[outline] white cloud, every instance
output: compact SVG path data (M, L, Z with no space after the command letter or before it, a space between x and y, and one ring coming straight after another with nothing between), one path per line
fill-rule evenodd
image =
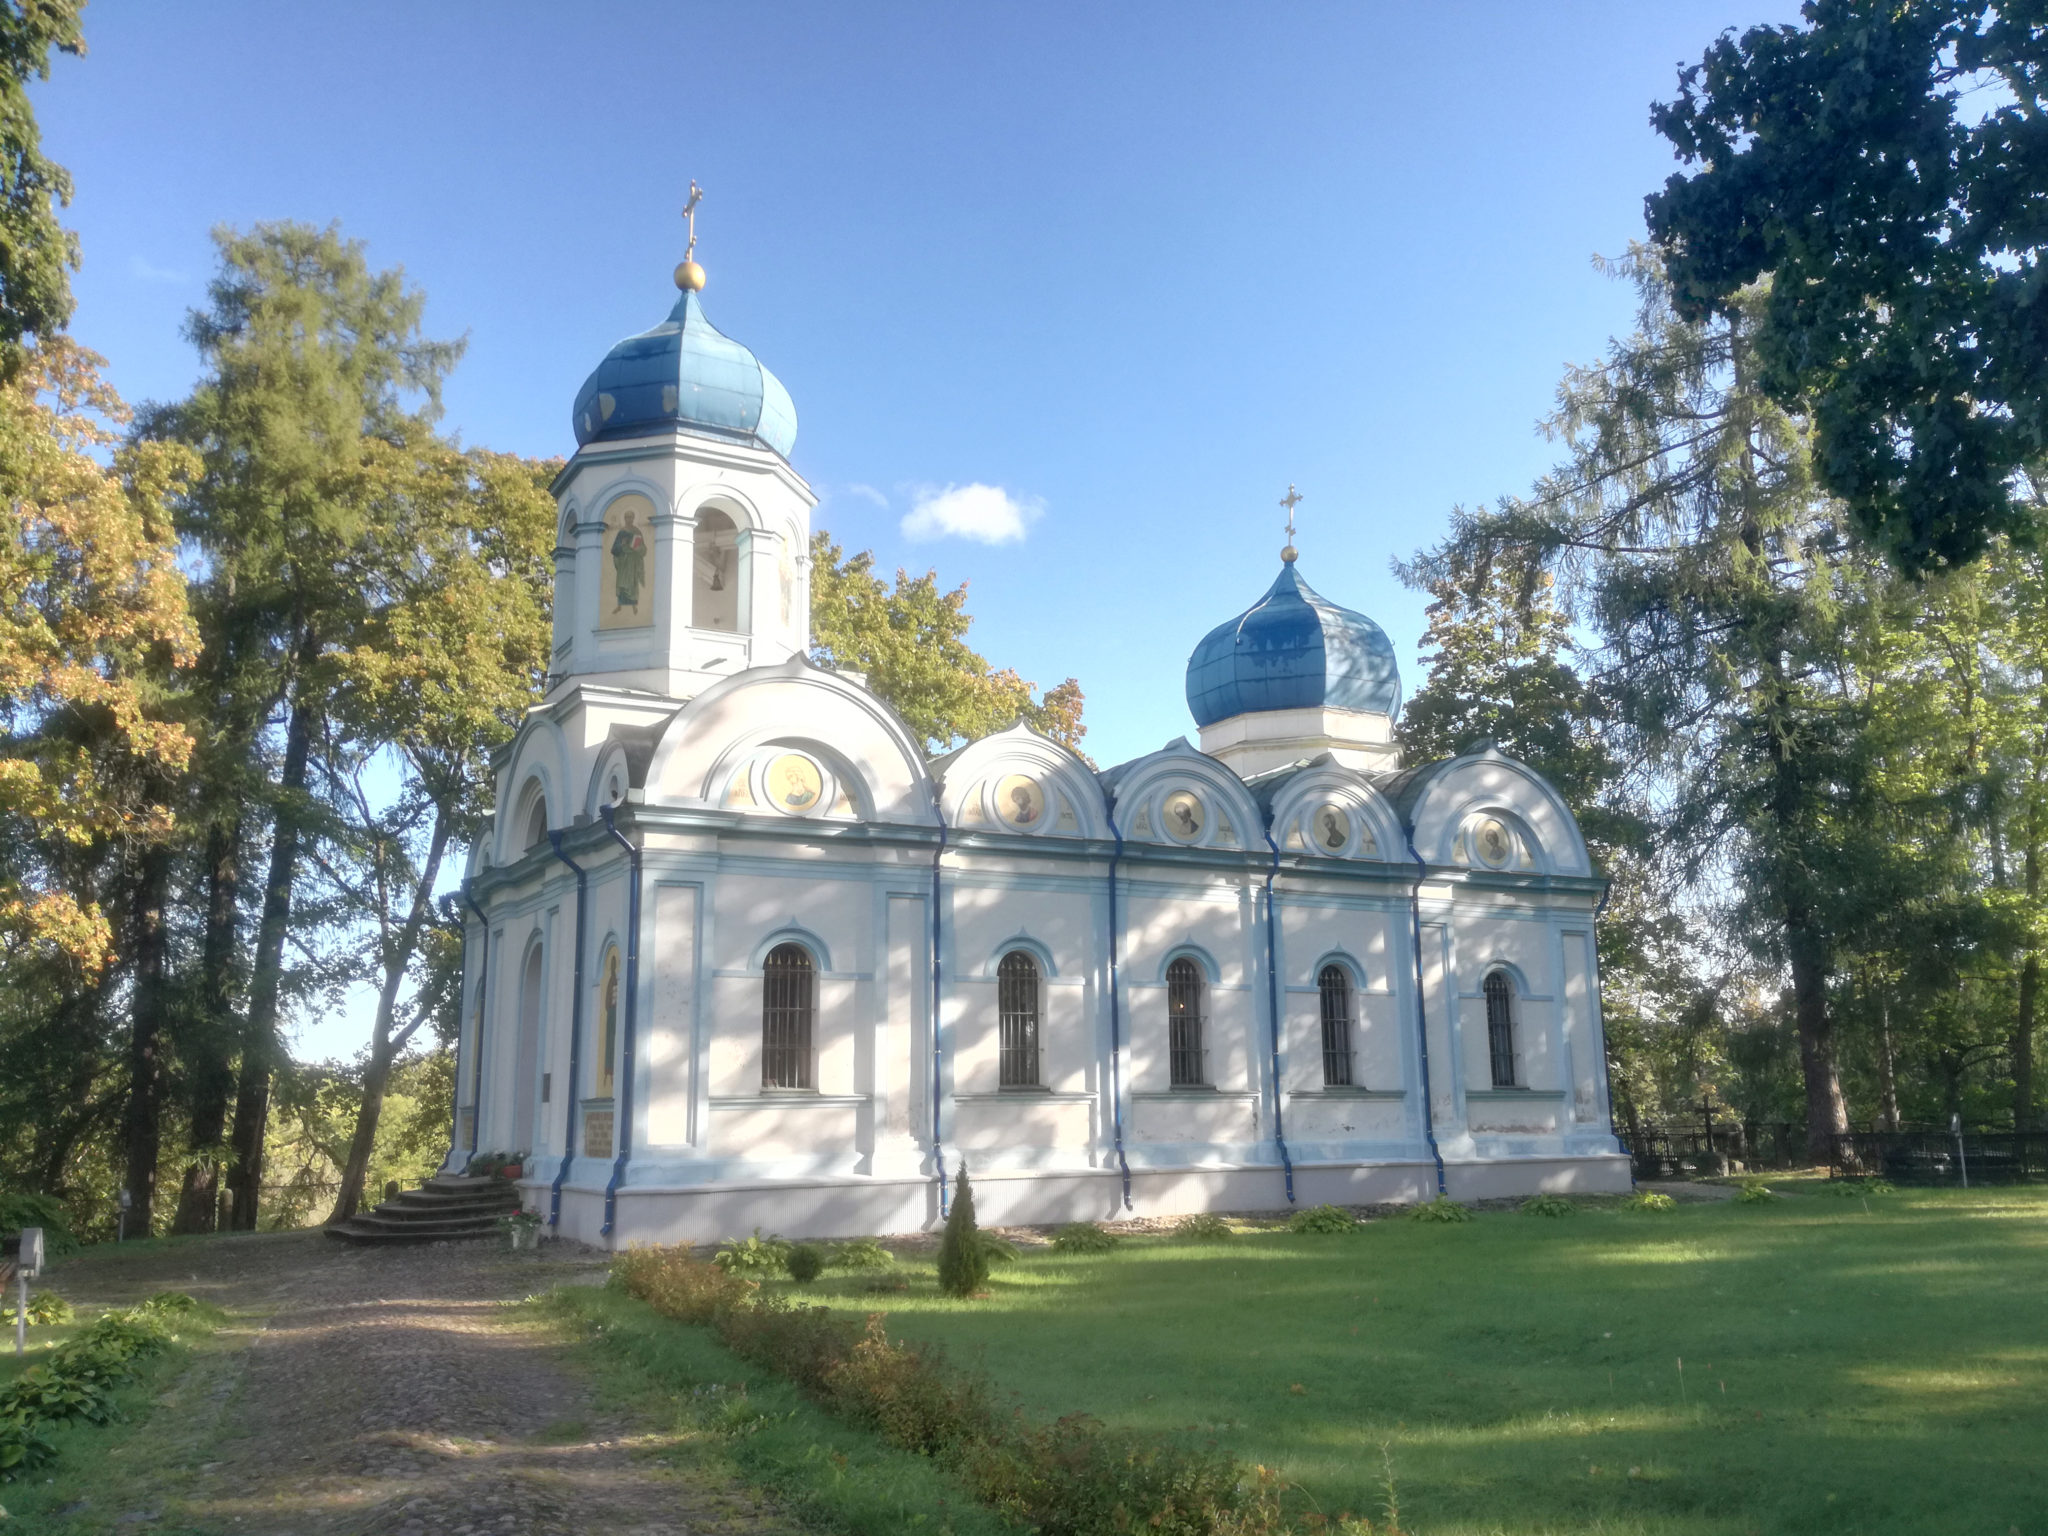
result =
M188 280L185 273L156 265L139 255L131 255L129 263L132 276L145 282L168 284L182 284Z
M1029 525L1043 513L1043 504L1035 498L1017 498L1002 488L977 482L961 486L920 489L912 509L899 524L904 537L914 540L955 537L991 544L1022 542Z
M886 510L890 504L885 493L873 486L863 483L850 483L845 488L849 495L868 501L878 508Z

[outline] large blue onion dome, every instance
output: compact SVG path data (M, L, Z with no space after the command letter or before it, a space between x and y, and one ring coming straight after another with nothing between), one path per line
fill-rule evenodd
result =
M1394 715L1400 703L1400 682L1393 646L1373 620L1327 601L1307 585L1290 559L1262 599L1243 614L1211 631L1194 650L1187 669L1186 698L1197 724L1204 727L1243 713L1303 708L1329 708Z
M584 383L573 406L573 426L579 445L642 434L674 426L765 446L788 459L797 433L796 412L787 390L749 349L718 332L705 317L699 292L686 287L665 323L616 344Z

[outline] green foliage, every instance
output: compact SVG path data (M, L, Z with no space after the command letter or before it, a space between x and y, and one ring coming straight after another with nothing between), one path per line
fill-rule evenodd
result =
M1822 1193L1839 1198L1851 1198L1876 1194L1890 1194L1896 1192L1896 1186L1886 1179L1879 1177L1856 1178L1848 1177L1832 1178L1819 1186Z
M64 1204L52 1196L21 1191L0 1191L0 1232L16 1233L25 1227L39 1227L43 1230L46 1255L52 1258L77 1251L79 1244L72 1232Z
M29 1296L26 1309L28 1322L35 1326L47 1326L63 1324L72 1320L74 1309L67 1300L53 1292L44 1290L35 1292ZM19 1309L12 1305L0 1307L0 1324L10 1328L15 1325Z
M1432 1200L1416 1204L1407 1213L1408 1218L1415 1221L1429 1223L1459 1223L1472 1221L1474 1215L1469 1208L1445 1195L1440 1195Z
M799 1243L790 1248L785 1261L785 1266L790 1277L799 1284L808 1284L818 1279L827 1266L828 1252L824 1247L813 1243Z
M756 1292L759 1283L736 1272L730 1264L696 1259L688 1246L632 1248L614 1260L608 1283L648 1302L664 1315L692 1324L708 1324L722 1311L743 1304Z
M942 1237L938 1257L938 1280L940 1288L947 1295L962 1298L970 1297L983 1289L987 1282L990 1268L990 1254L976 1223L973 1192L967 1168L963 1163L953 1192L952 1203Z
M1653 1213L1671 1212L1677 1208L1677 1203L1671 1196L1655 1191L1636 1191L1621 1202L1622 1209L1631 1211Z
M46 337L64 328L74 307L68 277L80 260L76 237L60 225L56 209L69 203L73 187L66 171L42 154L39 132L27 87L32 79L48 80L51 49L76 55L85 52L80 25L83 0L33 0L0 8L0 382L11 379L23 356L25 336Z
M1770 277L1754 356L1760 383L1781 408L1812 410L1820 480L1906 573L1942 572L1979 558L1997 536L2031 539L2039 508L2023 479L2048 439L2048 382L2037 327L2033 271L2048 245L2033 209L2048 187L2037 144L2048 39L2032 9L1978 0L1921 0L1898 5L1809 4L1804 28L1770 24L1718 37L1699 64L1680 71L1678 99L1653 109L1652 121L1689 167L1646 201L1651 234L1667 251L1678 302L1690 317L1746 306L1745 290Z
M1224 1218L1213 1213L1198 1213L1181 1218L1175 1225L1170 1234L1172 1240L1199 1243L1208 1243L1232 1241L1237 1237L1237 1233Z
M1569 1199L1553 1194L1539 1194L1524 1201L1520 1208L1523 1213L1547 1217L1564 1217L1576 1214L1577 1208Z
M133 1309L107 1312L52 1351L46 1362L29 1368L0 1390L0 1481L12 1481L46 1465L56 1450L39 1432L43 1427L75 1420L104 1425L115 1415L115 1391L135 1376L143 1363L169 1348L174 1338L172 1322L191 1319L204 1310L191 1298L180 1293L161 1293Z
M851 1270L887 1270L895 1265L895 1256L880 1242L873 1238L860 1238L833 1244L828 1251L826 1267L830 1269Z
M1764 1179L1753 1177L1742 1179L1736 1199L1738 1204L1763 1204L1774 1203L1778 1198Z
M1358 1232L1361 1224L1348 1210L1329 1204L1323 1204L1297 1211L1287 1221L1287 1231L1299 1234L1346 1234Z
M1119 1246L1122 1240L1119 1235L1108 1231L1096 1224L1087 1222L1073 1222L1060 1227L1051 1240L1051 1246L1056 1252L1078 1254L1107 1252Z
M1035 698L1035 686L1008 669L998 671L967 645L966 585L942 593L934 570L913 578L899 568L892 591L875 573L873 553L864 551L847 558L822 529L813 533L811 549L811 627L814 659L821 665L863 673L870 689L890 704L918 739L934 754L1022 722L1076 751L1083 736L1081 689L1071 678Z
M730 1241L720 1246L712 1262L734 1277L761 1279L768 1278L787 1272L792 1245L779 1237L764 1238L758 1226L747 1238Z

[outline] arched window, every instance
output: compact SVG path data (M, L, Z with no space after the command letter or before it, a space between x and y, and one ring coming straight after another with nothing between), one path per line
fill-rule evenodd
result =
M1004 1088L1037 1087L1040 1083L1039 1045L1040 1027L1040 970L1034 958L1022 950L1005 954L998 967L998 994L1000 1031L999 1054L999 1085Z
M813 1090L813 1028L815 1013L815 967L810 953L800 945L786 942L772 950L764 962L763 997L763 1088Z
M1204 1086L1207 1082L1204 1042L1204 984L1201 970L1193 960L1183 957L1172 962L1167 973L1170 1085L1176 1087Z
M695 520L691 623L693 628L725 632L738 631L739 570L737 533L731 516L714 508L700 511Z
M546 844L549 827L545 794L536 792L528 809L523 850L528 851Z
M1332 964L1324 967L1319 975L1323 1078L1325 1086L1354 1086L1352 1044L1352 991L1348 974L1340 965Z
M1494 1087L1513 1087L1517 1085L1513 983L1505 971L1495 970L1486 976L1483 986L1487 1017L1492 1082Z

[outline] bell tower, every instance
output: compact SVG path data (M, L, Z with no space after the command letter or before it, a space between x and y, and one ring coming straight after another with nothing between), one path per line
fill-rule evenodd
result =
M707 274L694 258L694 216L701 195L692 183L689 245L674 275L680 294L666 321L613 347L581 387L572 412L579 448L551 487L560 509L549 694L577 682L598 683L681 700L750 667L777 664L808 650L810 514L817 498L789 463L798 422L786 389L750 350L720 333L706 318L701 297Z

